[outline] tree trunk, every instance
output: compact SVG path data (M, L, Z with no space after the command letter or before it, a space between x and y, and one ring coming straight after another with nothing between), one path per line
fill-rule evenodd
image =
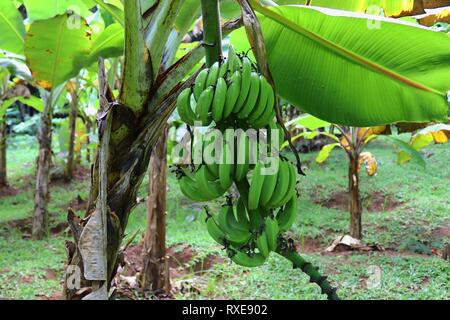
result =
M360 195L359 190L359 185L358 162L358 156L350 156L348 176L349 180L348 182L349 192L349 208L351 217L350 218L350 228L349 232L351 237L358 239L362 239L362 225L361 221L362 213L362 207Z
M147 203L147 227L144 238L143 261L143 267L141 275L141 286L144 291L148 290L155 294L170 294L170 283L168 262L166 258L166 247L165 243L166 233L166 191L167 185L166 181L167 169L167 130L165 130L159 139L152 153L149 169L149 193Z
M39 148L39 152L37 160L36 180L35 197L35 203L33 219L32 234L32 239L41 240L47 235L48 217L47 207L49 199L49 172L51 159L52 125L52 98L50 94L47 96L43 97L44 103L44 109L41 114L40 123L40 128L38 134Z
M85 123L86 129L86 147L87 145L86 152L86 160L89 164L91 161L91 154L90 141L91 127L92 127L91 123L89 119L87 119Z
M162 33L151 32L151 37L144 37L145 27L142 14L141 0L128 0L124 2L125 26L125 56L120 94L117 102L112 93L112 89L108 87L105 70L99 70L99 92L100 106L105 107L97 116L98 137L102 136L105 114L110 114L112 121L111 137L108 150L108 162L100 167L98 151L92 167L91 187L86 218L81 220L69 211L68 219L69 225L74 235L74 242L65 242L68 253L68 265L66 270L64 296L68 300L86 298L87 293L99 291L97 286L87 279L85 269L86 260L81 254L78 239L86 232L86 228L94 212L96 200L99 196L99 176L101 171L107 171L107 188L106 205L108 209L107 220L107 273L106 282L109 290L111 282L115 275L122 253L121 246L130 213L136 204L137 191L147 171L152 150L166 125L167 120L175 107L176 100L181 91L192 85L201 68L186 80L182 80L195 66L202 57L204 47L198 46L187 54L168 69L158 74L159 67L158 63L163 53L163 45L171 32L166 27L175 22L177 9L182 4L182 0L158 1L156 8L152 10L153 14L164 18L154 27ZM229 32L241 25L238 20L227 25ZM73 276L80 278L68 286ZM146 47L146 41L152 44Z
M78 95L75 89L71 94L71 98L69 118L69 134L68 153L66 173L66 178L68 181L72 180L75 163L74 154L75 139L76 131L76 124L78 104Z
M6 143L7 136L7 130L6 117L3 117L3 119L0 119L0 188L2 187L6 187L7 185L7 161L6 157L7 151L7 141Z

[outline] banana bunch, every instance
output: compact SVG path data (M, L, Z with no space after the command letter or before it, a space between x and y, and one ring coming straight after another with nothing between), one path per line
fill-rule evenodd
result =
M211 170L209 166L205 165L201 165L191 173L186 169L179 169L178 173L179 175L178 180L180 189L185 196L194 201L203 202L211 201L224 195L231 185L231 181L228 186L223 186Z
M224 63L217 63L199 73L192 88L185 89L179 96L177 102L178 113L184 122L191 125L198 121L204 126L208 126L214 121L221 134L220 141L207 132L201 141L194 141L192 155L198 165L191 170L179 167L177 171L181 190L185 196L195 201L209 201L223 196L233 184L238 188L239 196L235 203L229 196L227 202L216 214L210 214L207 210L206 225L207 231L214 240L225 247L231 260L240 265L248 267L255 267L263 264L272 251L276 251L280 245L281 234L289 229L295 220L298 209L296 186L297 181L296 168L286 159L279 157L268 157L263 160L255 161L264 151L269 152L283 143L285 135L275 120L275 95L272 87L263 76L259 74L247 56L239 57L231 46L227 59ZM247 134L227 135L227 128L244 128L267 129L267 134L251 137ZM270 131L278 128L278 133ZM279 135L272 138L272 134Z
M249 210L253 210L259 207L268 208L275 208L280 207L287 203L296 193L296 168L288 161L277 158L275 163L269 162L270 166L260 161L256 164L251 180L250 185L248 201L248 206Z
M218 243L226 247L228 255L234 262L240 265L248 267L255 267L263 264L269 256L271 252L276 250L278 246L278 240L280 233L288 230L294 221L297 211L297 198L293 197L285 207L280 209L276 215L272 214L269 210L259 208L255 210L247 210L245 200L241 197L237 200L237 205L233 205L230 199L227 202L216 215L212 215L207 212L206 224L207 230L211 237Z
M208 126L214 121L217 125L223 122L228 123L236 122L242 127L262 128L271 123L275 115L274 103L275 97L273 89L264 76L259 74L248 57L239 58L231 46L227 59L224 63L215 62L210 68L203 69L198 75L192 88L187 88L181 92L177 100L177 109L182 121L192 126L197 121L204 126Z

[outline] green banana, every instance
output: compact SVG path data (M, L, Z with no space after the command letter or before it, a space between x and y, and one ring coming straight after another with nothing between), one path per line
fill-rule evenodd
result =
M212 114L213 120L217 123L221 120L223 115L227 93L227 86L226 82L224 78L220 77L217 81L217 83L214 95L212 107Z
M218 78L225 78L226 75L228 71L228 66L229 62L227 61L223 62L220 66L219 71Z
M195 114L192 109L190 105L190 101L191 89L189 88L185 88L180 94L177 99L177 110L181 120L191 126L193 126L196 118Z
M221 119L225 119L229 117L233 110L236 102L239 96L240 89L241 85L241 74L239 71L235 71L230 80L232 82L231 83L228 88L224 111Z
M240 251L235 251L237 252L234 252L231 258L232 261L239 265L246 267L255 267L260 266L265 263L266 258L261 254L257 253L251 256L245 253Z
M270 252L267 235L266 231L265 230L257 237L256 241L256 245L262 255L267 258L269 256Z
M237 181L241 181L247 175L249 168L249 151L248 153L249 146L249 142L248 137L244 132L237 137L237 140L235 146L235 172L234 176Z
M203 197L198 188L198 182L193 178L187 175L186 175L179 179L179 183L180 189L185 196L194 201L205 202L203 201L208 201L207 198Z
M270 199L268 203L269 206L273 208L274 206L284 198L286 192L289 185L289 174L290 176L288 165L286 161L280 161L278 171L276 188L274 193Z
M247 58L249 57L244 57L242 61L242 78L240 92L239 97L235 105L233 112L236 113L240 112L241 108L243 107L249 93L249 90L251 86L252 66L250 59Z
M278 202L273 204L274 207L278 207L282 206L288 202L296 192L296 180L297 178L296 173L296 169L290 162L286 162L288 167L289 173L289 184L284 197Z
M277 220L280 231L283 232L287 231L291 227L294 222L297 215L298 207L298 200L296 194L289 200L289 201L284 208L279 210L276 216L276 220Z
M209 72L206 81L205 87L211 86L215 86L218 78L220 65L219 66L219 62L216 62L210 67Z
M217 224L219 228L223 231L225 235L227 240L239 245L245 245L249 241L251 237L251 233L249 231L242 228L237 228L235 225L239 223L235 220L233 209L233 206L225 205L227 206L222 207L217 217ZM231 224L229 223L233 218L236 223Z
M244 201L242 197L239 197L236 208L236 212L238 221L243 227L249 230L251 229L251 224L249 219L247 213Z
M213 86L209 86L202 92L198 100L197 101L197 108L196 112L202 123L205 126L209 125L211 121L209 114L214 95L214 88Z
M222 188L219 182L214 181L210 181L211 175L209 178L207 168L205 165L202 165L198 171L196 172L196 176L199 188L198 188L200 192L206 199L211 200L215 199L222 196L226 190Z
M254 231L258 231L261 227L264 222L264 213L260 211L262 210L259 208L255 210L248 211L249 218L252 230Z
M247 118L248 116L255 107L257 103L258 98L260 94L260 81L258 73L252 72L250 78L250 83L251 83L249 92L247 98L243 107L238 114L238 118L241 119Z
M261 128L265 126L272 121L275 116L275 105L274 107L275 98L274 93L272 88L270 86L268 99L267 104L264 111L256 121L254 121L254 127L257 128Z
M236 71L240 69L240 60L235 51L233 46L230 46L228 52L228 68L231 73L233 73Z
M284 141L284 132L280 124L273 122L275 121L270 121L268 125L266 126L268 139L268 144L273 145L272 140L273 139L277 139L277 137L272 137L272 130L277 130L278 136L278 148L280 148Z
M273 90L268 82L264 76L260 75L260 90L261 92L256 106L249 115L247 119L249 123L252 123L259 119L260 117L264 112L267 108L267 104L270 96L271 90L273 93Z
M224 143L222 149L222 162L219 166L219 181L222 188L227 189L232 185L232 181L231 177L232 173L232 159L230 159L228 155L230 150L229 149L229 145L226 143Z
M260 200L259 203L262 207L266 207L266 206L269 202L271 198L274 193L277 182L277 173L275 173L271 175L266 175L264 178L264 182L262 187ZM277 161L279 161L279 158L277 158Z
M217 225L213 217L207 217L206 223L207 227L207 230L211 237L218 243L222 245L226 245L226 236L223 232Z
M278 245L278 239L279 229L278 222L274 219L271 217L267 217L266 220L266 224L265 222L266 227L265 231L267 236L268 246L271 251L275 251Z
M209 70L210 69L206 68L199 73L194 83L194 88L193 88L195 99L198 101L199 98L205 88L206 82L208 76Z
M258 206L262 188L264 181L265 177L262 173L262 169L264 168L264 164L260 161L258 161L253 172L253 175L251 180L249 192L248 207L249 210L255 210Z

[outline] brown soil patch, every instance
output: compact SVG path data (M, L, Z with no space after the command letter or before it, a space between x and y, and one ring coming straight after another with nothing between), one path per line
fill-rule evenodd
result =
M57 279L57 276L55 271L51 269L45 269L45 273L44 278L46 280L53 280Z
M88 202L87 200L82 199L80 195L76 195L78 196L72 200L66 205L65 204L62 208L65 210L67 210L67 208L72 208L74 212L79 211L86 211Z
M14 196L18 194L18 190L12 187L8 187L10 186L6 187L0 187L0 197L10 196Z
M64 168L59 168L61 167L55 168L55 167L51 169L50 175L51 185L66 185L72 183L66 179L65 174ZM73 175L73 180L77 180L82 181L87 179L90 175L90 169L81 166L77 166L74 170Z
M37 299L40 300L64 300L63 295L61 292L57 292L50 296L40 295L36 295Z
M369 212L380 212L391 211L398 207L401 203L392 195L377 191L362 198L362 203L363 209ZM337 209L344 211L348 211L348 193L345 191L338 191L340 192L335 192L327 199L318 199L314 200L315 203L324 206L328 208Z
M192 273L201 273L212 268L215 264L224 262L223 258L217 255L211 254L201 259L197 259L197 252L190 245L184 244L175 244L167 249L166 253L169 258L170 278L177 278ZM134 276L136 273L141 271L142 261L142 244L127 247L124 256L125 265L122 273L121 274L125 276Z
M449 237L450 235L450 223L446 223L440 227L437 228L432 231L432 236L438 238L442 238Z
M304 239L299 239L295 241L296 245L295 245L298 252L303 253L311 253L320 252L324 250L324 247L318 239L309 238L307 237L302 238Z
M21 219L11 220L0 224L0 227L4 227L8 229L14 229L18 230L23 234L23 238L27 239L31 237L32 222L32 218L25 218ZM68 222L61 222L53 226L50 227L50 232L52 235L56 235L64 231L65 231L68 226Z

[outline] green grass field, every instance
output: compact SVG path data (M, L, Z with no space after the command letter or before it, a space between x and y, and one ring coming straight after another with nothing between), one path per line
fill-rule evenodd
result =
M375 141L368 149L378 160L379 168L377 177L368 177L363 171L361 181L361 191L367 208L378 196L387 203L378 203L378 211L369 212L365 210L363 217L364 242L381 244L386 250L382 252L350 253L324 255L320 253L335 238L347 231L348 215L345 210L330 208L322 205L346 189L347 162L343 152L337 149L323 166L314 162L315 152L301 156L308 169L306 177L300 179L300 215L290 234L300 244L306 258L318 266L337 288L342 299L450 299L450 263L442 259L436 254L446 243L450 243L450 188L449 145L434 145L425 149L427 164L426 170L413 163L398 167L392 147ZM175 297L181 299L324 299L317 287L308 283L307 278L301 271L293 269L287 261L273 254L264 266L253 269L246 269L230 263L223 250L213 242L205 230L202 206L186 200L180 192L173 176L169 179L167 245L190 245L197 255L178 268L185 270L171 280L174 290L183 286L184 290L176 290ZM10 144L8 173L12 186L18 190L17 195L0 197L0 298L35 299L55 296L62 288L61 280L66 256L64 242L71 239L63 233L55 234L45 241L37 242L28 240L26 227L29 220L18 224L16 220L30 218L33 209L34 165L36 153L35 142L18 138ZM66 208L76 197L87 198L89 183L87 178L68 184L60 182L52 184L50 210L52 227L66 220ZM144 201L132 212L127 231L128 235L145 230L146 207ZM200 273L194 265L209 256L214 256L217 263ZM374 288L366 285L376 267L381 271L380 285ZM146 179L140 190L140 197L146 197ZM211 209L217 208L221 203L213 203ZM138 235L135 244L141 239Z

